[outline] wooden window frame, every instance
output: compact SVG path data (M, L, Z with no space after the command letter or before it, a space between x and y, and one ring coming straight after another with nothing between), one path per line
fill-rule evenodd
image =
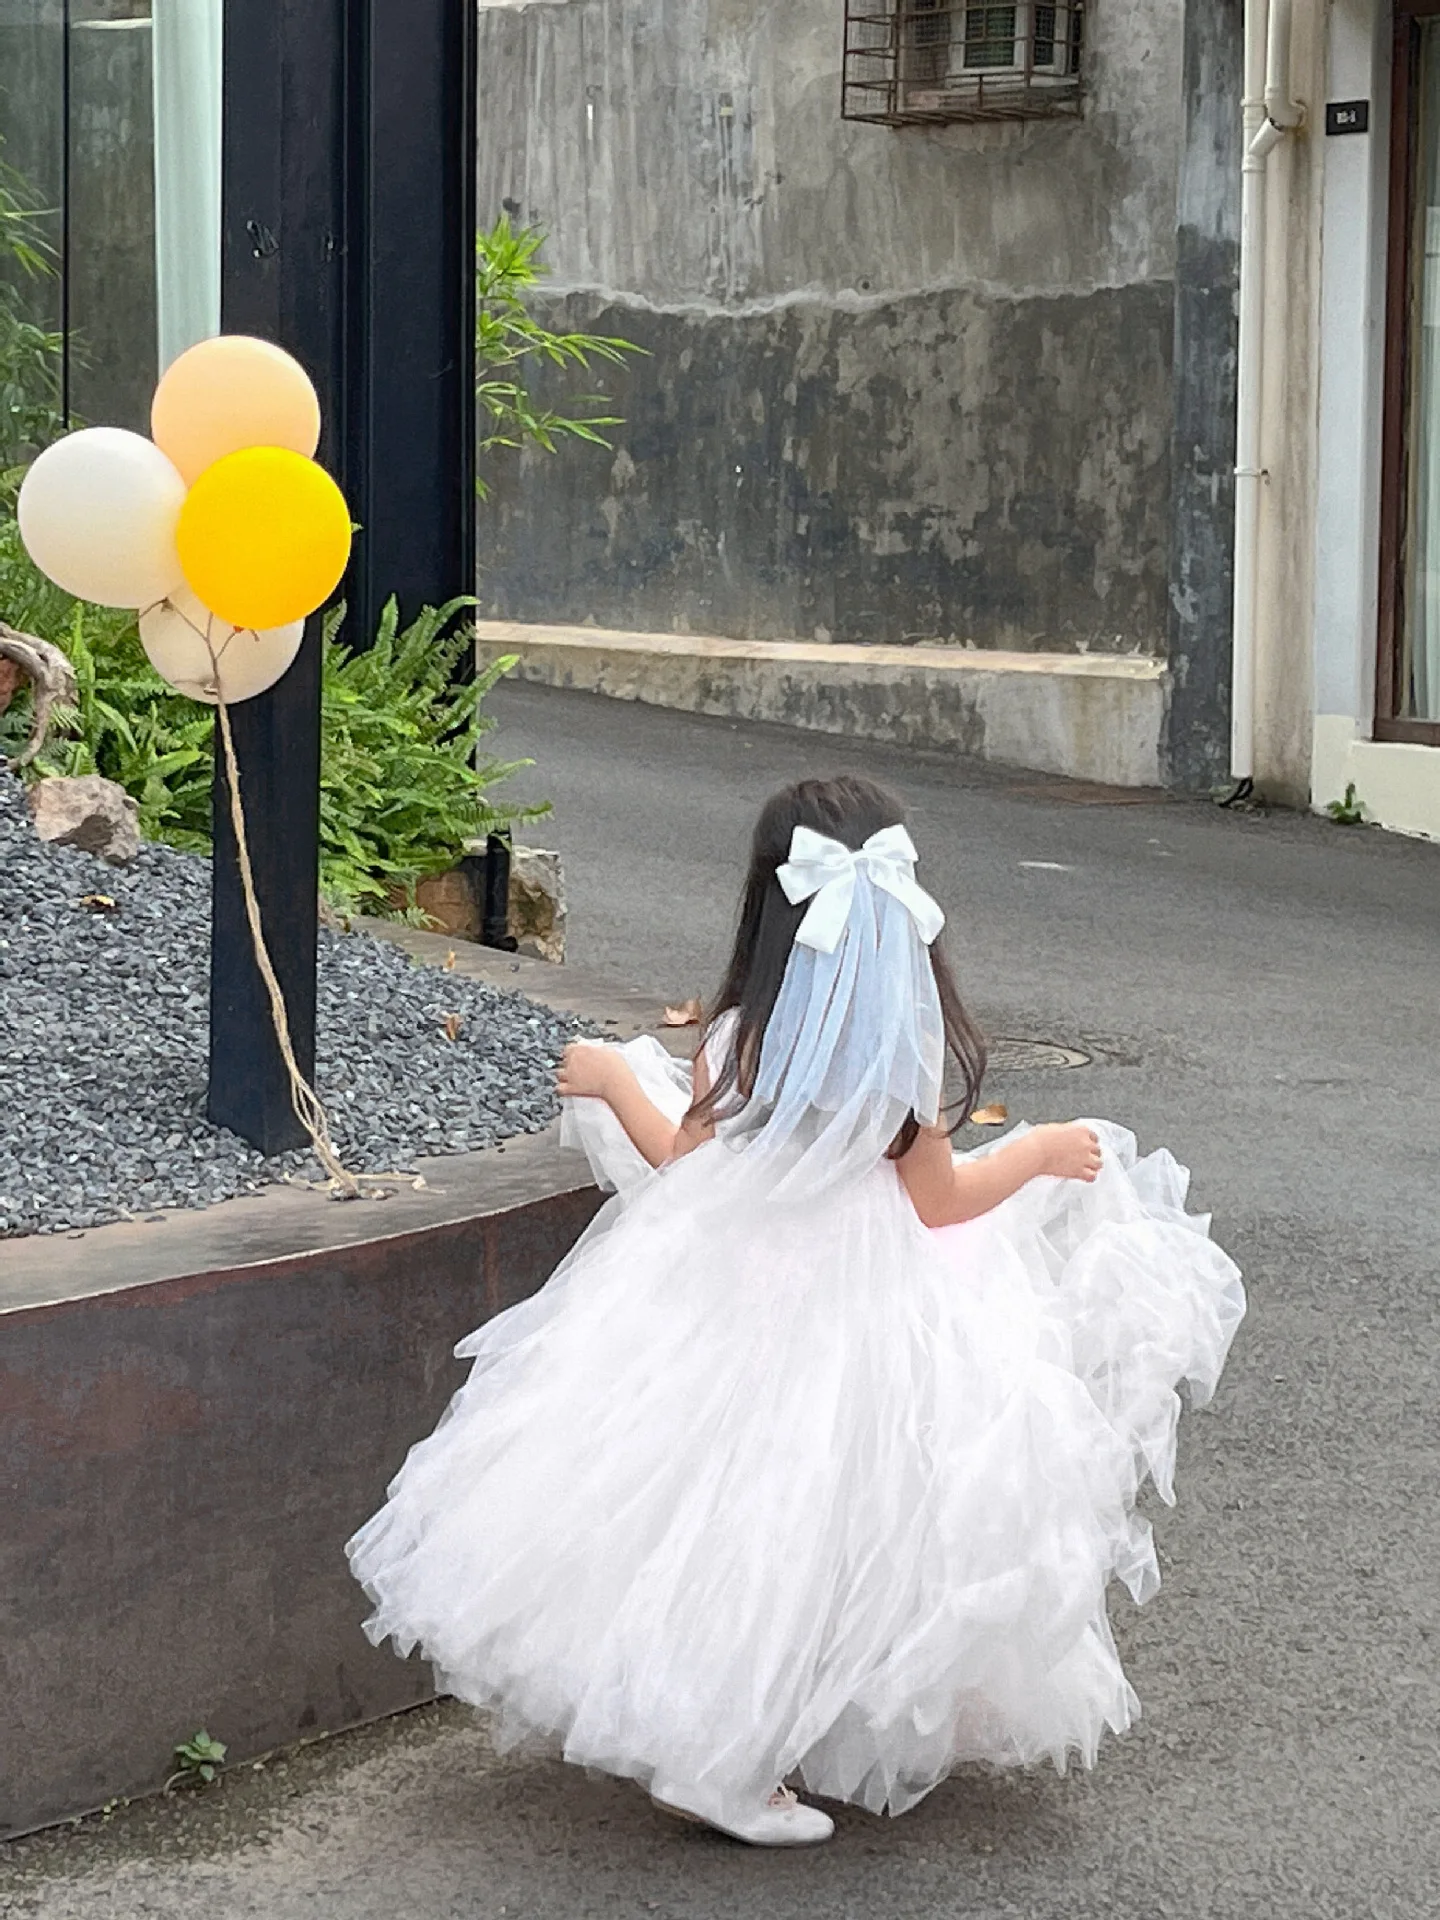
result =
M1440 17L1440 0L1394 0L1392 55L1381 504L1377 645L1373 737L1378 741L1440 746L1440 721L1403 717L1401 675L1404 647L1406 540L1409 482L1413 261L1418 118L1416 92L1421 21Z

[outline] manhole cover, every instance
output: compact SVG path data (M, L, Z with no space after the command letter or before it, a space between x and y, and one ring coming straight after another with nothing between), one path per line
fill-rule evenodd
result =
M1001 1036L989 1044L989 1066L994 1071L1049 1071L1082 1067L1090 1064L1090 1055L1077 1049L1050 1042Z

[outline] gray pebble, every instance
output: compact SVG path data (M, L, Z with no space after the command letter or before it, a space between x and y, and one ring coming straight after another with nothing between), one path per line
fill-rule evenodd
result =
M73 1233L160 1209L201 1207L257 1190L288 1172L318 1179L320 1169L307 1151L267 1159L205 1119L210 911L210 862L151 844L125 870L34 838L19 781L0 771L0 1234ZM544 1127L555 1117L554 1069L565 1043L592 1028L506 991L416 964L388 942L322 930L318 939L318 1083L341 1159L355 1173L411 1169L424 1153L471 1151ZM80 902L96 892L115 899L115 911L97 915ZM462 1017L457 1041L443 1031L448 1013Z

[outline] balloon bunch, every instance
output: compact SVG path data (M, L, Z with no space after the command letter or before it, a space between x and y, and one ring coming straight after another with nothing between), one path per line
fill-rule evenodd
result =
M330 597L348 565L352 525L341 490L313 458L320 436L320 408L313 384L298 362L268 341L228 334L195 345L171 364L153 395L150 437L111 427L81 428L40 453L25 477L18 500L19 532L34 563L55 583L82 600L138 610L141 641L156 671L179 690L201 701L233 705L268 689L289 669L301 645L304 619Z
M335 1197L358 1196L361 1182L344 1168L330 1140L325 1109L296 1062L282 990L263 936L228 708L273 686L291 666L301 645L305 619L331 596L348 563L353 528L342 492L314 459L322 425L316 390L301 366L278 347L246 336L220 336L191 347L165 372L153 397L150 438L123 429L81 428L39 454L22 482L17 511L20 534L33 562L55 583L81 600L138 611L141 641L155 669L182 693L216 706L230 814L250 933L296 1113L327 1173Z

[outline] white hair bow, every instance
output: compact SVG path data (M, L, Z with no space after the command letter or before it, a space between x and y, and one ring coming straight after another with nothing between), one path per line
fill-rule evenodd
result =
M897 824L874 833L858 851L802 825L793 830L788 862L777 868L777 879L791 904L812 901L796 933L795 942L825 954L834 953L846 926L859 872L902 904L908 910L925 945L931 945L944 925L944 914L934 899L917 884L913 874L918 855L905 826Z

